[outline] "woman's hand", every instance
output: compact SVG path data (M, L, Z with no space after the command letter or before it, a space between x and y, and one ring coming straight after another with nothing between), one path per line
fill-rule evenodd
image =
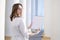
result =
M32 22L29 27L28 25L28 29L30 29L32 26Z

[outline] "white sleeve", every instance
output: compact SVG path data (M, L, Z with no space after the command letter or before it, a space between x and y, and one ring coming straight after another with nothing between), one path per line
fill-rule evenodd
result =
M25 27L22 19L19 24L19 28L18 26L19 31L22 35L23 36L27 38L28 38L28 35L26 31L25 33Z

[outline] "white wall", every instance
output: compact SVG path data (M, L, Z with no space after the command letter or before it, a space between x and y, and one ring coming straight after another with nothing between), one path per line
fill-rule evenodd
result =
M31 0L26 0L26 20L27 28L31 23Z
M45 5L44 3L45 11L45 34L51 37L51 40L60 40L60 0L46 0L44 1Z
M5 0L0 0L0 40L4 40L4 36L5 28Z
M6 35L10 35L11 31L9 30L11 29L10 18L9 18L11 13L11 9L12 5L11 5L13 2L13 0L6 0L6 4L5 15L5 33Z

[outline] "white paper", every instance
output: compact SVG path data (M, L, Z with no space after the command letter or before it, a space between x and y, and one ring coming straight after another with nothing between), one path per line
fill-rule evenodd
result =
M43 17L39 16L34 16L32 22L32 27L30 28L35 29L40 29L42 25L43 21Z

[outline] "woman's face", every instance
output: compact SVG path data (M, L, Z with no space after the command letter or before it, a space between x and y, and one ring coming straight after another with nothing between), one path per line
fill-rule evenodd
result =
M22 16L22 8L19 7L17 10L17 14L20 16Z

